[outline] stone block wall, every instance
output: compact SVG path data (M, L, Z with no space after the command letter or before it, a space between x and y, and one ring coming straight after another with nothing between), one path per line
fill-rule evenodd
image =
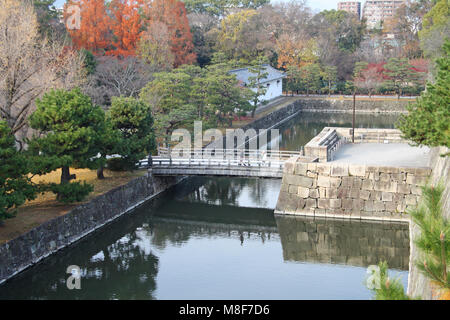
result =
M416 246L414 240L420 236L420 230L418 226L413 223L410 223L410 239L411 237L410 248L411 252L410 257L410 265L408 283L408 295L415 297L420 297L423 299L436 299L436 296L433 296L433 287L428 278L424 276L416 266L416 262L420 255L420 252ZM429 166L432 168L432 173L430 179L430 184L435 186L439 183L443 183L444 187L445 187L442 200L442 208L444 216L448 221L450 218L450 157L441 157L441 155L448 153L450 149L443 147L439 147L437 148L432 148Z
M26 233L0 246L0 284L20 272L59 250L77 241L83 237L108 223L179 182L183 177L154 177L150 175L137 178L126 184L97 197L87 203L80 205L64 215L48 221Z
M410 102L415 100L409 99L396 100L394 99L369 99L365 100L356 100L356 113L407 113L406 107ZM353 102L350 98L346 100L333 98L330 99L322 97L318 98L309 98L303 97L299 99L302 106L302 110L313 112L341 112L349 113L353 112Z
M407 219L404 214L409 207L416 206L421 194L421 186L425 185L431 172L430 168L395 167L383 166L372 166L338 163L325 163L303 162L297 158L291 158L285 165L280 193L276 208L276 213L305 215L321 217L338 217L360 219L402 221Z

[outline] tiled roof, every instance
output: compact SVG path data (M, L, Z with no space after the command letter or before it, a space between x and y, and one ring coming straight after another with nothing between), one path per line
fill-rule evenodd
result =
M262 79L261 83L263 83L283 78L286 76L284 73L274 68L267 64L264 64L263 67L264 67L264 71L262 72L268 73L267 77L264 79ZM250 72L248 68L240 68L242 69L237 69L231 70L228 72L235 74L236 74L237 80L238 80L246 84L249 84L249 77L255 76L255 74L251 72Z

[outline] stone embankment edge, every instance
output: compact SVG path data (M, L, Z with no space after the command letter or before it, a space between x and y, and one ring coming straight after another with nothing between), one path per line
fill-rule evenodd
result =
M135 188L137 183L141 180L146 180L146 184L152 183L149 194L144 197L130 206L107 219L80 233L76 234L70 236L70 240L50 249L46 248L43 253L36 257L31 256L26 262L14 261L20 259L17 254L9 257L11 261L5 265L0 259L0 285L6 281L43 260L53 254L63 249L72 245L90 234L112 222L118 218L132 211L152 199L156 198L178 183L187 178L185 177L180 177L169 179L161 179L146 175L147 176L136 178L126 184L113 189L104 194L93 199L89 202L76 207L66 214L48 221L33 229L23 235L11 240L0 246L0 257L7 252L14 242L23 242L17 247L25 246L27 241L32 235L39 236L40 229L44 229L50 225L54 227L60 222L64 223L64 219L71 215L77 215L79 211L90 205L95 206L95 204L105 198L107 194L120 193L126 195L128 190ZM11 264L20 264L14 268L14 271L8 272L11 268ZM37 241L32 241L40 243L38 239L33 239ZM48 245L46 242L42 245ZM157 183L154 182L157 178ZM116 197L120 199L123 197Z

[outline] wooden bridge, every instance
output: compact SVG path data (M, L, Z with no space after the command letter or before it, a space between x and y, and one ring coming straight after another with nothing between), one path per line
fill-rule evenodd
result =
M153 175L166 176L174 176L178 175L185 176L226 176L249 177L274 178L281 178L283 173L284 162L291 157L302 157L302 151L283 151L261 150L237 149L194 149L189 152L181 153L166 149L160 149L157 156L153 157L151 166L148 165L148 159L140 160L140 167L147 167L151 170Z

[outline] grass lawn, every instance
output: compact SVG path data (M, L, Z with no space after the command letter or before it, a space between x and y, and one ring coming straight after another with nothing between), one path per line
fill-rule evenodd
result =
M83 202L75 203L69 205L57 202L55 194L49 192L44 194L40 194L35 200L29 201L19 208L16 217L4 221L3 225L0 225L0 244L4 243L25 233L47 221L54 218L65 214ZM99 195L103 194L112 189L127 183L135 178L146 174L147 170L137 170L133 172L114 172L105 169L105 180L99 180L97 179L95 170L83 169L71 169L71 174L76 173L76 181L86 181L94 186L94 190L84 202L87 202ZM53 182L58 183L60 179L61 171L60 169L45 175L32 178L34 182Z

